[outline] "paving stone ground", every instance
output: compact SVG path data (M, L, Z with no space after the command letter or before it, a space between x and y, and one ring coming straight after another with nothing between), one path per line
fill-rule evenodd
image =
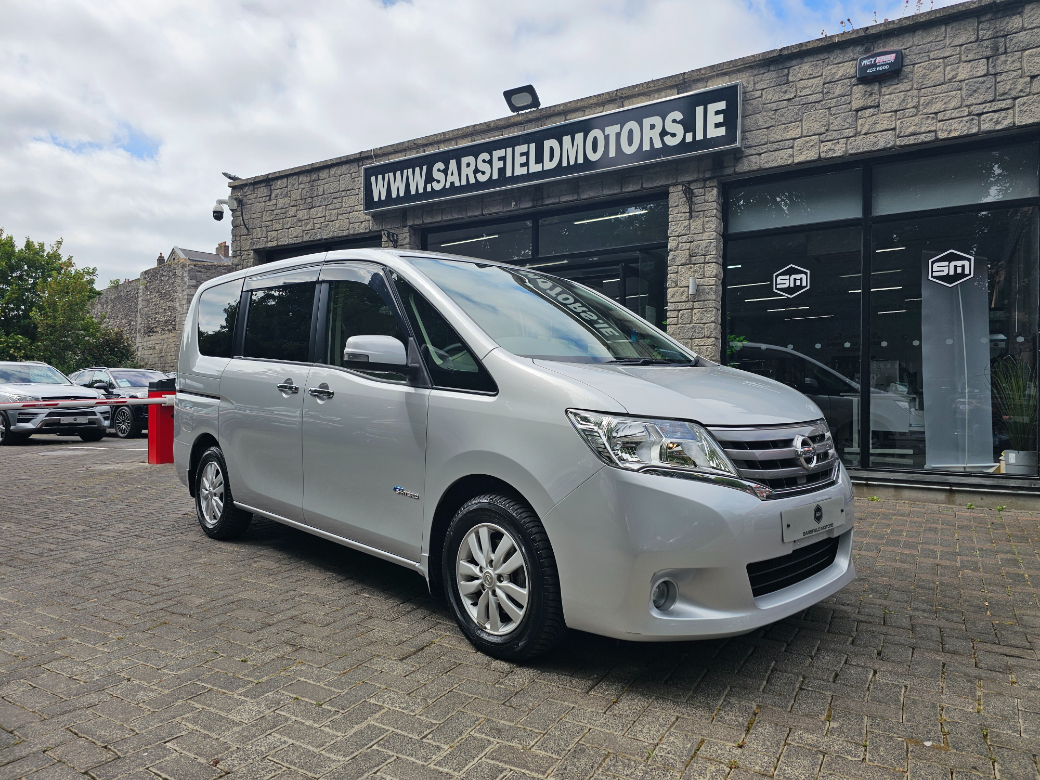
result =
M0 780L259 778L638 778L818 778L900 779L1036 778L1040 739L1040 610L1038 604L1040 513L958 509L925 504L857 501L856 581L827 602L753 634L727 640L666 644L627 643L574 632L552 657L521 667L475 653L414 573L276 524L257 521L237 543L207 540L194 519L191 502L170 466L146 466L143 440L82 445L78 440L44 437L0 452Z

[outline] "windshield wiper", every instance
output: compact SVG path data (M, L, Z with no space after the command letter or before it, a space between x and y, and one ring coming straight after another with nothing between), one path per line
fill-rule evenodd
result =
M624 365L638 365L642 366L649 365L660 365L664 364L671 365L692 365L694 361L675 361L666 359L652 358L621 358L608 361L606 361L607 364Z

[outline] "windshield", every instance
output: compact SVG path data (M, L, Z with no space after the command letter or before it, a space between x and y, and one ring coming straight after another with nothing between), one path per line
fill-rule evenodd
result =
M35 364L7 364L0 366L0 383L15 384L47 384L62 385L71 384L67 378L51 366Z
M110 372L114 382L118 387L147 387L150 382L165 379L166 375L158 371L142 370L119 370L113 369Z
M431 279L497 343L511 353L524 357L558 361L607 363L614 362L643 364L664 363L690 364L694 360L674 342L654 330L648 323L625 308L577 284L523 269L424 257L412 257L413 264Z

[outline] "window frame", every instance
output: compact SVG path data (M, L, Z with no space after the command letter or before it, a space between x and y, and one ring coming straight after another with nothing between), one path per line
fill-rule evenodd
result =
M668 202L668 190L654 190L635 196L617 199L582 200L561 208L504 212L499 217L467 221L440 223L422 230L420 247L423 251L441 252L429 249L429 234L447 230L483 229L504 223L531 219L531 257L525 260L508 261L514 265L524 267L540 259L592 257L605 254L667 248L667 235L664 241L552 254L541 254L539 237L541 219L553 218L603 208L621 207L654 202Z
M370 278L377 275L381 278L389 293L391 300L392 313L409 342L414 338L406 318L403 315L400 301L386 274L387 268L376 262L361 260L335 260L323 265L318 280L318 299L314 323L311 356L313 365L344 372L370 380L397 386L403 384L396 380L375 376L363 370L342 366L336 366L325 362L327 343L327 331L329 323L331 284L336 281L354 281L349 279L336 279L334 275L337 269L347 269L360 268L370 273ZM405 383L409 386L431 386L424 366L423 375L419 382L409 380ZM407 375L410 369L406 366L401 373ZM410 354L410 344L405 344L406 352Z
M236 322L233 353L233 359L261 361L294 365L314 365L315 356L315 330L317 326L318 306L320 291L319 274L322 264L314 264L244 278L240 299L239 313ZM312 301L310 329L306 361L289 361L264 357L244 356L246 330L248 326L251 294L255 290L262 290L297 283L315 285L314 294Z
M988 139L940 144L923 150L903 151L829 165L797 167L788 171L755 176L736 177L720 181L722 208L722 230L721 345L721 362L725 364L729 336L727 303L729 286L727 263L730 241L754 238L765 238L793 233L804 233L844 227L861 227L860 268L861 303L859 332L860 348L860 377L870 377L871 289L873 225L947 215L968 214L1026 207L1040 208L1040 196L943 207L873 216L873 166L1021 145L1040 145L1040 138L1035 131L1019 131ZM861 168L862 212L860 217L739 232L729 232L729 194L732 189L751 184L763 184L846 170ZM871 390L869 381L860 381L860 413L859 423L860 463L853 471L880 471L953 475L957 472L871 466ZM999 480L1036 480L1038 475L1015 475L1001 474ZM1034 337L1035 359L1040 366L1040 333Z

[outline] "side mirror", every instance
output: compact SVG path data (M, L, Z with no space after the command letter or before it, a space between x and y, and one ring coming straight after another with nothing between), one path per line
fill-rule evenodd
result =
M344 363L350 367L357 368L363 368L366 364L375 369L391 366L407 367L408 361L405 346L400 340L391 336L377 335L362 335L350 337L347 341L343 353Z

